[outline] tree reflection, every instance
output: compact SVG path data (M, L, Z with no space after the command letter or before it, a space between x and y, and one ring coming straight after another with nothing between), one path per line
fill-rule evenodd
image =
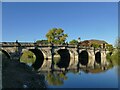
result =
M87 67L82 67L78 69L80 70L76 69L69 69L66 71L62 70L64 71L59 70L51 71L48 72L47 70L47 73L44 73L46 77L46 82L47 80L48 85L53 86L61 86L65 83L63 82L68 79L69 75L67 76L65 75L71 73L75 75L76 74L77 74L81 75L82 73L80 72L84 72L86 74L90 74L88 73L95 74L104 73L110 69L113 68L113 65L110 64L105 66L101 65L98 67L93 67L95 68L91 67L93 68Z
M59 86L64 84L64 80L67 80L67 75L66 77L64 72L59 72L55 71L57 72L49 72L46 77L47 80L49 85L54 85Z

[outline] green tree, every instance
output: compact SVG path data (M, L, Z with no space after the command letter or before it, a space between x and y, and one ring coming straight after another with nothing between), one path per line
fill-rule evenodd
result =
M48 44L48 40L37 40L36 43L39 44Z
M92 47L99 48L101 46L97 43L92 43L92 45L91 43Z
M111 44L107 44L106 47L108 50L112 52L114 48L113 47Z
M60 28L54 28L50 29L46 35L47 39L49 43L60 44L66 43L65 42L65 41L68 36L67 34L64 34L64 30Z
M120 59L119 61L120 57L120 36L115 42L115 47L112 51L112 55L110 56L111 55L107 55L108 58L107 59L108 61L112 60L111 61L114 66L119 65L120 67Z
M115 42L115 46L116 48L120 48L120 37L118 37Z
M78 41L74 39L70 41L69 44L73 44L74 45L78 44Z

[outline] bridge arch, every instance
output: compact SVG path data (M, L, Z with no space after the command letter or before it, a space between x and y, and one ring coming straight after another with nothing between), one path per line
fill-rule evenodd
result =
M96 63L101 64L101 52L96 52L95 55L95 59Z
M1 52L7 56L7 58L11 59L11 55L6 51L5 50L1 50Z
M48 59L48 52L45 50L41 49L39 50L43 53L44 59Z
M65 68L69 67L70 59L70 54L68 49L60 49L56 52L60 55L60 60L57 64L58 67L61 68Z
M74 50L70 50L69 48L70 57L73 58L75 58L75 53L76 55L77 51L75 52Z
M35 54L36 58L35 62L32 64L32 67L36 70L38 70L43 64L44 60L44 56L42 52L40 51L42 50L36 49L28 49L31 51Z
M87 65L89 61L89 55L87 51L85 50L83 50L83 52L82 50L80 54L79 52L79 62L83 65Z

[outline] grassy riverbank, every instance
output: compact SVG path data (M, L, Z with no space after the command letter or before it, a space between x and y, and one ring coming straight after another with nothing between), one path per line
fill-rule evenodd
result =
M114 49L116 50L113 50L112 55L108 54L107 55L107 60L111 62L113 62L111 63L115 66L120 66L120 51L118 49Z

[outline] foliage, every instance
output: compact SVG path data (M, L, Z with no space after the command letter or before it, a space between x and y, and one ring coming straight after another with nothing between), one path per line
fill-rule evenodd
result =
M107 44L106 47L108 50L112 52L114 48L113 47L111 44Z
M63 78L62 80L56 72L52 73L49 72L46 77L47 80L50 85L55 85L59 86L63 84Z
M119 65L120 67L120 59L119 61L120 57L120 37L116 40L115 45L115 47L112 51L112 55L110 57L108 54L107 59L110 60L111 60L112 64L116 66L117 65ZM110 49L114 47L110 46L109 49L110 47Z
M68 79L66 75L65 75L62 71L59 75L60 78L64 80L67 80Z
M111 57L110 53L107 53L106 58L107 60L111 60Z
M36 43L39 44L48 44L48 40L37 40Z
M93 46L91 47L98 48L100 47L100 44L96 43L92 43L91 45Z
M116 38L115 45L116 48L120 48L120 38L119 36L117 40Z
M120 52L117 50L115 50L111 57L111 59L114 65L120 65L120 61L119 60L120 56Z
M73 44L74 45L78 44L78 41L74 39L70 41L69 44Z
M60 44L66 43L65 42L65 41L68 36L67 34L64 34L64 30L60 28L52 28L51 31L50 29L46 35L47 39L49 43Z
M49 72L46 77L47 80L50 85L55 85L59 86L63 84L64 82L63 81L68 79L64 72L52 72L54 73L50 72Z
M20 59L20 62L28 64L30 63L33 64L35 62L36 58L34 54L35 53L33 53L30 51L24 51Z
M117 40L116 38L115 47L112 51L112 55L110 56L111 55L107 55L107 60L113 62L111 63L115 66L119 66L118 65L120 66L120 38L119 36ZM112 48L114 47L110 46L109 47L111 51L111 47Z
M120 52L116 49L114 49L112 53L113 53L110 57L110 53L109 55L108 53L106 57L108 61L111 61L114 66L120 65L120 59L119 61L120 56Z

